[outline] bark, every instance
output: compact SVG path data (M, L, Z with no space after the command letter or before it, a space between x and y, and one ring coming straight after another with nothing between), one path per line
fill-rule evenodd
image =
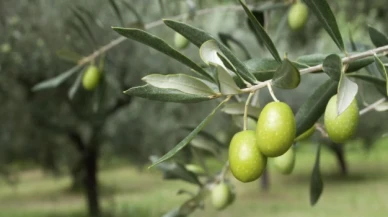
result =
M100 209L99 198L98 189L97 168L97 150L94 148L90 148L88 152L85 157L85 168L86 174L84 182L87 199L89 213L89 217L99 217L100 215Z

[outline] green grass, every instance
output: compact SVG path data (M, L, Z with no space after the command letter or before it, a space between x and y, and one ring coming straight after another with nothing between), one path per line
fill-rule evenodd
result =
M198 217L202 216L223 217L242 216L246 217L255 216L287 217L322 216L371 216L375 217L386 216L388 212L387 201L388 172L387 168L388 160L387 156L388 152L387 140L381 140L372 151L368 152L363 151L359 144L355 143L347 145L347 156L350 173L348 177L340 177L335 157L323 148L321 166L325 185L323 194L315 208L309 205L309 186L310 174L314 160L315 149L311 145L305 144L301 145L297 152L297 161L294 173L289 176L283 176L276 173L269 163L271 184L269 193L260 191L258 182L243 184L233 180L236 186L237 198L234 204L223 211L218 212L212 208L207 200L206 209L197 211L192 215ZM101 171L100 178L103 188L103 204L105 212L114 213L118 217L130 216L145 217L158 216L182 203L188 197L184 195L176 195L177 190L184 188L195 191L196 187L180 181L163 181L161 174L155 171L140 171L128 166ZM67 190L71 182L70 177L62 177L58 178L47 176L38 170L31 170L20 174L20 183L15 186L10 186L0 182L0 217L20 217L24 216L35 217L63 217L68 216L81 217L85 216L85 201L82 195L71 193ZM212 168L219 166L219 164L211 161Z

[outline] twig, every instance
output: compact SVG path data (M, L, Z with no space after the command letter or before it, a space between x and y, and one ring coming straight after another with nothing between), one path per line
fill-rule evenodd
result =
M250 102L252 98L252 96L256 93L250 93L246 101L244 111L244 123L243 127L244 131L247 130L247 120L248 108L250 104Z
M279 102L279 101L274 93L274 91L273 91L271 83L268 83L267 87L268 87L269 92L271 96L275 102Z
M384 98L382 98L378 100L372 104L369 105L363 109L359 112L360 116L361 116L372 110L377 106L382 103L386 101L386 100L385 96Z
M342 58L342 60L343 64L347 64L357 60L372 56L378 53L381 53L385 55L388 54L388 45L384 46L373 49L363 52L355 54ZM247 92L245 93L253 92L264 87L268 86L272 81L271 79L266 81L265 81L253 86L246 88L242 89L242 92ZM323 69L322 63L318 65L314 66L300 70L300 74L302 75L314 72L322 71Z

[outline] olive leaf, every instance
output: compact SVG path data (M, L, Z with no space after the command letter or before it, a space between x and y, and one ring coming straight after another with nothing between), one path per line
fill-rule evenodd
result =
M71 87L68 92L68 97L71 101L74 98L75 94L78 90L81 85L82 79L84 73L79 73L79 74L76 79L72 86Z
M376 47L380 47L386 45L388 45L388 39L384 34L380 32L376 29L370 26L368 26L369 35L372 42Z
M260 23L252 13L247 6L242 0L239 0L239 1L245 12L255 28L258 36L259 36L261 40L270 52L276 61L280 62L282 61L278 52L274 44L271 39L266 32L263 27Z
M386 81L386 85L387 97L388 95L388 74L386 69L384 65L380 59L380 58L376 57L378 56L376 54L374 58L375 60L375 64L377 68L380 73L384 78Z
M225 33L218 33L218 35L222 43L230 49L231 49L231 45L229 44L235 44L242 50L244 54L247 59L250 59L251 57L248 50L247 49L244 45L244 44L239 41L240 40L235 39L232 35Z
M277 61L273 59L263 58L253 58L244 62L250 72L255 76L257 80L262 81L264 81L269 80L273 78L274 74L281 64Z
M56 55L61 59L67 61L75 63L79 63L77 62L82 59L82 56L76 52L72 50L65 48L64 48L56 51Z
M354 82L349 79L345 74L346 73L342 73L341 76L339 83L338 89L337 106L337 114L339 115L343 113L351 104L357 94L358 90L358 85Z
M320 22L321 24L331 37L335 43L341 51L344 51L345 49L342 37L337 24L335 17L326 0L304 0L304 1L310 9L316 16Z
M340 57L336 54L332 54L328 56L327 56L324 61L323 64L323 71L332 79L336 81L339 81L341 76L342 65L342 61Z
M320 118L324 112L327 104L330 99L336 92L338 82L332 81L334 80L329 79L314 91L314 93L308 97L308 98L301 106L297 112L295 117L296 121L296 125L297 129L296 136L300 135L312 127L316 122Z
M231 75L232 72L225 67L224 63L218 55L221 51L218 46L217 42L213 40L209 40L202 44L200 48L200 55L202 60L207 64L211 65L215 65L217 69L217 76L220 88L221 93L225 95L241 93L240 89L235 82L232 76Z
M387 111L388 109L388 102L384 102L380 104L375 106L374 109L379 112Z
M221 102L196 128L186 137L180 142L172 149L166 154L154 162L153 163L149 168L151 168L171 158L181 150L197 136L197 135L208 123L221 106L229 100L229 98L227 98L227 99Z
M242 78L248 82L252 84L257 82L256 78L249 72L243 62L238 59L226 46L219 42L212 36L204 31L184 23L171 20L164 20L164 23L175 31L182 35L195 45L200 48L204 42L211 40L215 40L221 52L230 62L236 70L235 72Z
M32 88L32 91L38 91L44 89L54 88L57 87L68 79L75 73L80 70L83 66L82 65L78 65L62 73L57 76L44 81L37 84Z
M272 85L279 88L288 89L293 89L295 88L299 85L300 81L300 73L295 65L290 61L286 58L282 62L279 68L276 70L272 79Z
M202 184L199 180L197 176L193 173L187 170L184 165L176 162L164 162L157 165L156 168L162 171L163 171L165 179L180 179L197 185L202 186ZM150 159L153 163L157 161L159 157L155 156L151 156Z
M207 96L216 94L212 89L203 82L197 78L183 74L177 74L165 75L157 74L153 74L144 77L141 79L149 84L156 87L161 88L165 88L174 89L190 94Z
M222 111L227 114L234 115L244 115L245 109L245 103L229 103L224 106L224 108L220 111ZM254 106L248 105L248 108L247 115L255 119L257 119L258 116L260 112L260 108Z
M158 37L150 34L144 31L139 29L129 28L125 28L113 27L113 30L125 37L132 39L149 46L169 56L191 68L200 75L206 78L211 81L215 80L202 68L187 57L166 43L165 41Z
M144 98L146 99L166 102L191 103L196 103L198 102L210 100L214 98L214 95L209 95L209 96L190 94L174 89L164 88L160 88L147 84L147 85L135 87L129 89L123 92L128 95Z
M320 171L320 151L321 145L319 144L317 145L316 158L313 169L310 182L310 203L312 206L316 204L320 197L323 191L324 184L323 183Z

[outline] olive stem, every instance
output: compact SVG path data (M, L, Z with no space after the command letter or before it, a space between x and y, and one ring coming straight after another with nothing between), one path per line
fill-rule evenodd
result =
M251 92L248 96L248 97L245 104L244 115L244 122L243 129L244 131L247 130L247 120L248 108L250 104L250 102L252 98L255 93L256 92Z
M360 111L359 114L361 116L372 110L382 103L386 101L386 98L384 97L369 105Z
M275 102L279 102L279 101L276 97L272 88L272 86L269 82L267 85L269 92L271 96Z
M229 161L228 159L223 167L219 177L220 177L220 180L218 181L224 181L225 179L226 174L229 168Z

